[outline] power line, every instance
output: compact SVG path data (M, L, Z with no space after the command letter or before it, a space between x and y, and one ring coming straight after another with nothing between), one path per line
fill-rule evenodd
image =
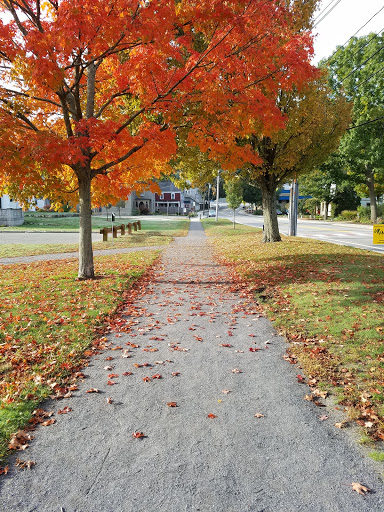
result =
M362 123L358 125L353 126L349 128L347 128L347 131L349 131L356 128L373 123L378 121L382 119L384 119L384 116L382 116L375 119Z
M374 40L377 36L378 38L379 33L383 32L384 28L382 28L378 33L374 34L372 38L366 43L355 52L351 57L351 59L363 49L370 44L372 40Z
M384 6L372 16L363 26L359 28L357 32L355 32L343 46L349 42L350 40L351 39L357 35L367 24L381 12L384 8Z
M321 22L322 21L328 16L341 1L342 0L337 0L336 4L334 4L328 12L315 24L313 28L316 28Z
M365 83L370 80L370 78L378 74L383 70L384 70L384 65L383 67L379 69L379 70L374 73L371 74L368 78L363 81L364 82L359 83L359 86L363 85Z
M314 20L315 23L317 19L323 15L323 14L328 8L335 0L331 0L331 2L329 2L329 3L325 8L321 10Z
M351 39L357 35L365 26L369 24L371 20L375 18L384 8L384 6L378 10L371 18L356 31L345 43L338 48L334 54L330 56L327 60L329 60L334 57L337 53L349 43Z
M342 83L353 74L357 71L370 60L382 50L384 49L384 46L383 46L373 54L361 64L354 69L346 76L342 79L341 83Z

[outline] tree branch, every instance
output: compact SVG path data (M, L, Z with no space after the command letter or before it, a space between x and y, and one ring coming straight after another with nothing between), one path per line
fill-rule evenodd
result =
M128 91L128 89L125 90L119 93L117 93L113 95L101 106L99 110L94 116L96 118L100 117L104 110L112 103L115 98L125 96L130 94Z
M145 138L144 138L142 144L134 147L124 155L117 159L97 169L93 169L92 172L92 177L93 177L100 174L107 174L106 171L112 167L121 163L127 159L133 154L140 150L147 143L149 139Z
M67 135L68 137L72 137L74 135L73 132L69 115L69 112L68 107L66 101L66 94L64 91L60 91L57 93L60 99L62 108Z
M15 117L15 113L17 118L23 121L28 127L28 129L30 129L36 132L40 131L39 130L25 115L19 112L16 113L15 111L13 112L6 109L3 109L6 113L13 117ZM1 98L0 97L0 101L9 107L11 107L14 111L12 104L8 101Z
M5 91L16 96L20 96L33 99L39 101L49 103L54 105L60 108L62 106L58 103L53 101L46 98L42 98L34 96L29 95L29 94L17 91L11 90L12 89L3 88Z
M21 23L20 19L19 18L13 5L14 2L6 0L4 0L4 4L5 6L12 15L13 18L22 34L25 36L29 33L28 32Z

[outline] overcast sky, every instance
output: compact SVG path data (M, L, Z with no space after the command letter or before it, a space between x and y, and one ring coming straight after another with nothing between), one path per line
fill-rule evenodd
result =
M318 34L314 43L315 55L314 63L317 64L319 60L332 54L338 45L344 45L349 38L373 16L381 9L383 10L378 14L356 36L366 35L371 32L382 32L384 29L384 0L322 0L318 16L317 25L314 30L314 34ZM333 6L335 8L321 21L321 19ZM324 9L329 5L328 9Z

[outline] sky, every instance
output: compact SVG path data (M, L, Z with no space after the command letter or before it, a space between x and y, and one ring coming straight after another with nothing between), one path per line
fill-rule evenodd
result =
M318 34L314 42L315 56L313 63L316 64L323 58L329 57L336 49L337 46L344 45L353 34L381 9L382 9L356 36L366 35L371 32L382 32L384 29L384 0L322 0L318 14L320 15L317 21L318 25L314 29L313 33ZM321 19L333 6L335 8L321 21ZM328 8L324 10L330 4Z

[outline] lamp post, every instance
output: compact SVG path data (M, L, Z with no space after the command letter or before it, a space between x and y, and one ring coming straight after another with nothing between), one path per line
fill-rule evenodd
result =
M296 177L291 185L290 192L289 215L289 223L288 236L297 236L297 227L298 205L298 183Z
M219 193L220 175L220 171L219 169L217 177L216 192L216 221L218 221L218 217L219 201Z

